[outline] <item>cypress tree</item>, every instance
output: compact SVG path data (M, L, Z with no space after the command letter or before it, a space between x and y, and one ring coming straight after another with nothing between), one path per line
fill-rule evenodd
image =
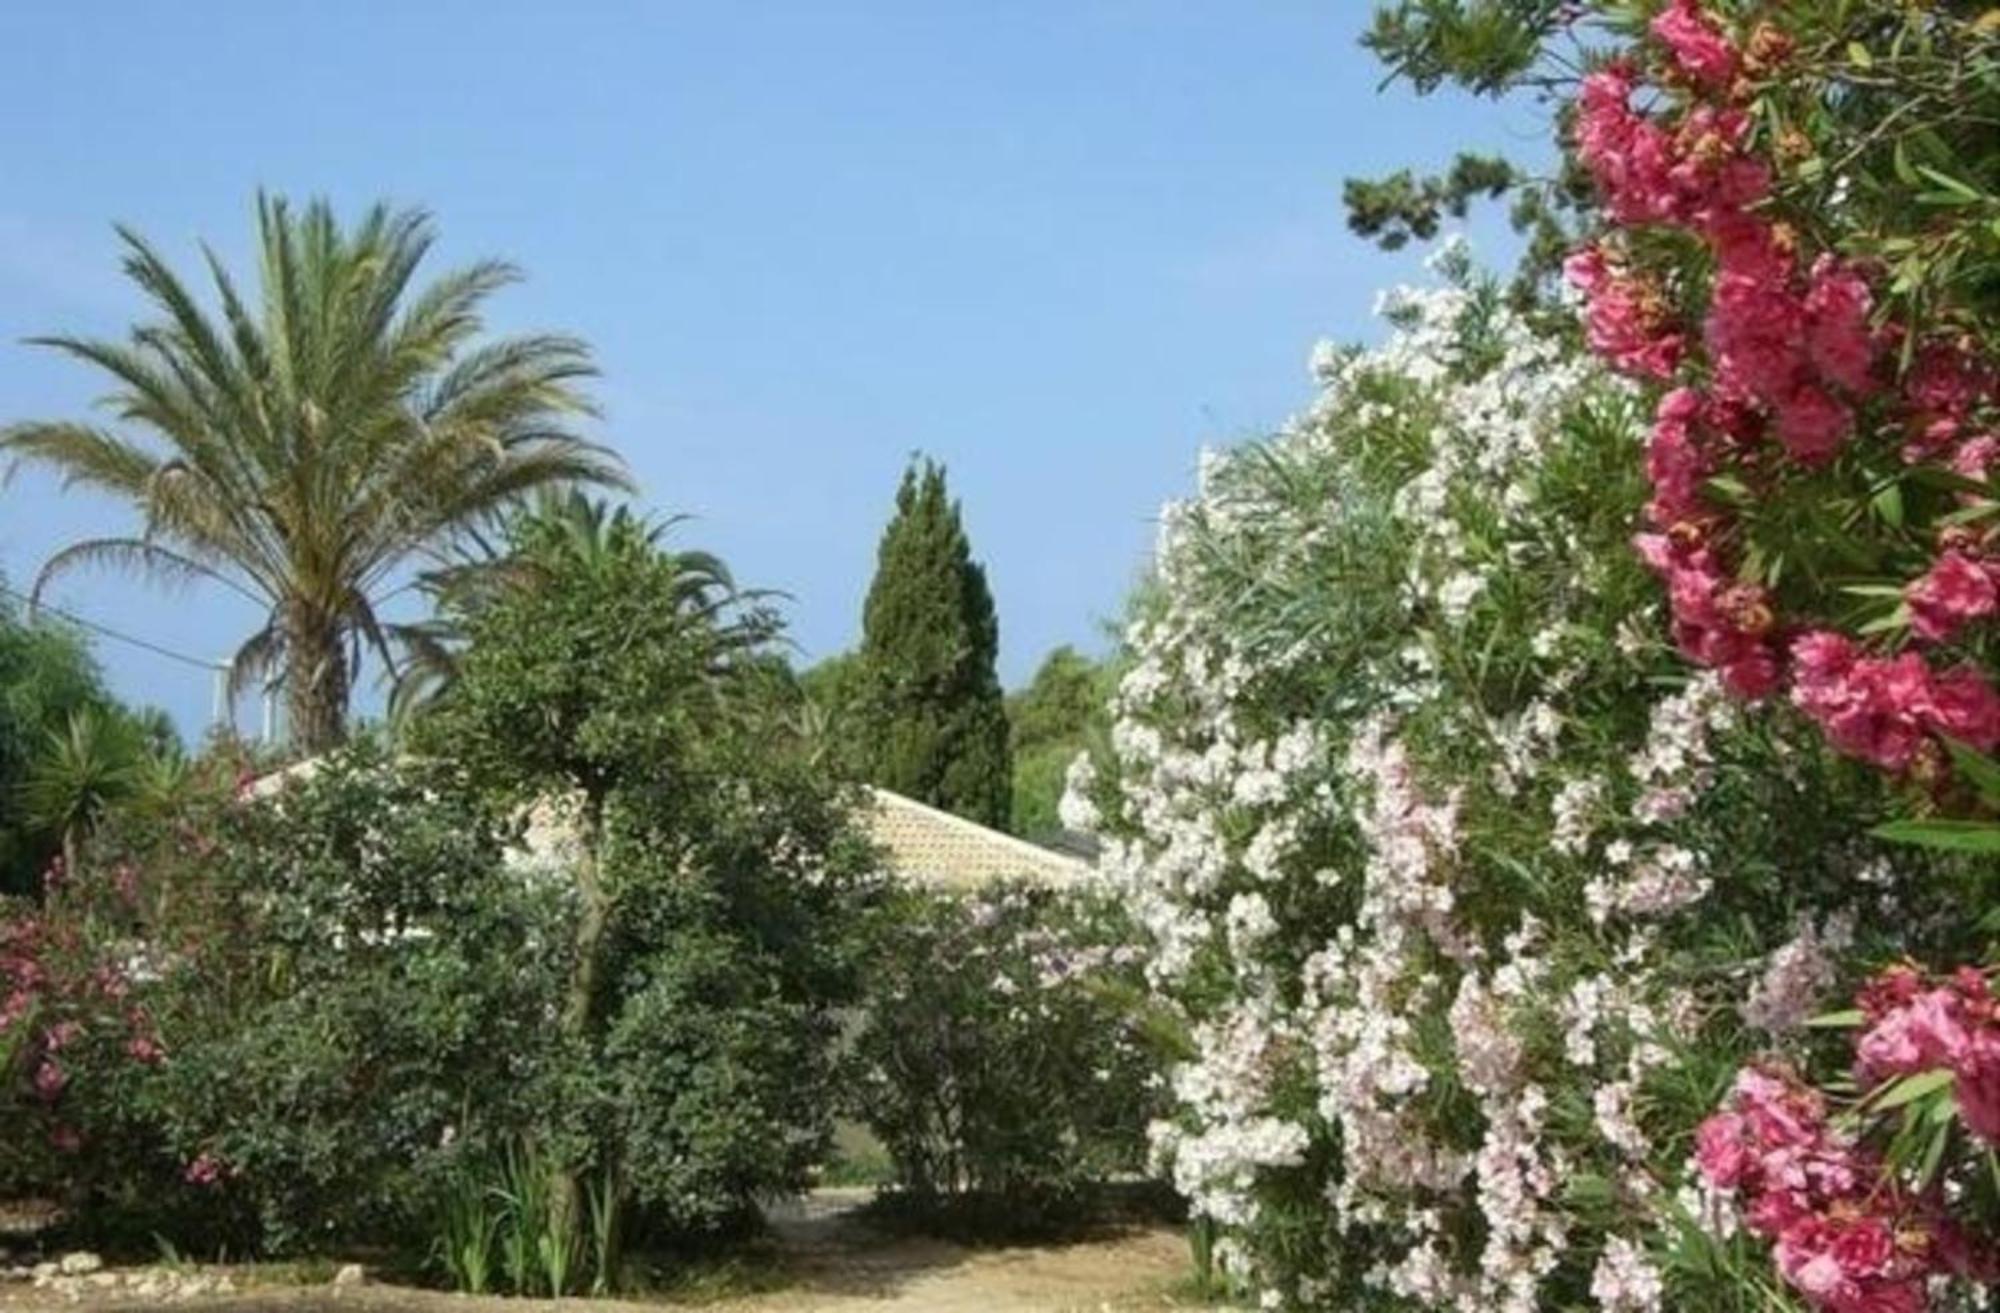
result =
M864 608L856 753L870 782L988 826L1007 829L1011 807L1011 759L1003 694L997 677L998 619L983 568L973 560L957 504L948 498L943 469L929 461L907 468L896 498L896 511L881 539L876 572Z

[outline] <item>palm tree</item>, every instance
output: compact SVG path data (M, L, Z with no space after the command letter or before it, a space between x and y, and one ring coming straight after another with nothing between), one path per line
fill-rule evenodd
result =
M122 343L62 336L36 340L110 375L109 410L147 439L80 422L31 422L0 429L0 453L133 503L142 523L135 534L76 542L47 561L33 591L71 568L104 563L171 579L217 581L257 603L266 618L233 657L231 692L264 678L281 685L294 747L318 753L343 737L353 679L365 650L394 667L408 629L377 614L400 574L541 488L625 484L620 462L569 426L593 409L578 384L595 373L586 345L565 335L484 338L481 303L520 276L510 264L482 261L418 287L413 279L435 236L425 213L377 206L347 230L321 200L295 214L281 198L257 198L261 289L253 308L214 254L202 248L221 318L214 318L144 238L121 227L125 271L159 312Z

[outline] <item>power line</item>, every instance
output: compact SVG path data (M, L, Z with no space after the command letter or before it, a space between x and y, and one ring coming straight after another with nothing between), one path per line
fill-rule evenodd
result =
M40 611L45 611L94 634L139 648L168 659L211 672L229 669L226 664L187 655L141 638L115 630L27 596L4 583L0 583L0 594L10 597L28 606L31 614Z

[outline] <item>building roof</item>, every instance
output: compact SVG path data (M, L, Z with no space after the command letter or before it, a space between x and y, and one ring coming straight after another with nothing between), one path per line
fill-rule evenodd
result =
M1066 885L1081 880L1089 871L1088 864L1072 856L1046 849L892 792L870 786L867 791L871 803L863 820L871 838L887 853L890 870L911 882L945 888L967 888L1002 879L1021 879L1041 884Z
M1089 874L1092 864L1075 855L1036 845L882 788L867 785L862 822L871 840L884 851L890 872L914 884L947 889L965 889L1009 879L1058 886L1076 883ZM575 827L566 810L549 800L530 809L522 853L533 860L550 860L574 855ZM269 797L290 781L310 778L322 765L318 758L308 758L261 777L250 786L252 796Z

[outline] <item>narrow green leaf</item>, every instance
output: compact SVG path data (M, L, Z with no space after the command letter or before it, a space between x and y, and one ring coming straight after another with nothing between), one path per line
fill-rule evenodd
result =
M1807 1020L1804 1025L1814 1028L1850 1028L1859 1026L1864 1022L1865 1016L1858 1008L1820 1014Z
M1904 521L1904 505L1899 485L1891 483L1876 494L1872 501L1875 512L1885 523L1895 528L1902 528Z
M1952 1085L1956 1074L1947 1068L1915 1074L1895 1082L1888 1091L1874 1106L1878 1112L1902 1107Z
M2000 853L2000 823L1955 820L1893 821L1877 827L1871 833L1876 837L1887 841L1949 851L1986 854Z

